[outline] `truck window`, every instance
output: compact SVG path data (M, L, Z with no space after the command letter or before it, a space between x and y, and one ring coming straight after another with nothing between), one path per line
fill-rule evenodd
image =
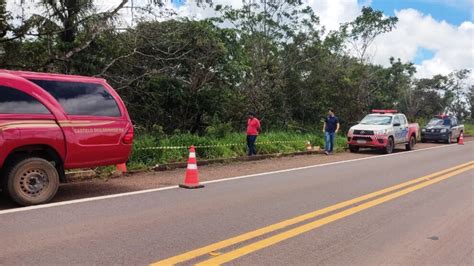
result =
M400 115L400 117L401 125L405 125L408 124L406 117L404 115Z
M41 103L33 97L19 90L10 87L0 86L0 114L50 114L49 110Z
M454 126L452 127L457 126L458 126L458 123L457 118L453 117L451 119L451 126Z
M68 115L106 116L111 117L120 117L121 113L115 100L101 84L91 83L70 82L43 80L30 80L51 94L61 105Z
M397 124L397 123L401 124L400 117L399 116L395 116L393 122L393 124Z

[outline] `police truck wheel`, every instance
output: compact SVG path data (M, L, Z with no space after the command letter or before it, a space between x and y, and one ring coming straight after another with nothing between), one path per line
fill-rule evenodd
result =
M414 136L411 136L410 140L409 141L406 145L406 150L408 151L413 150L414 147L416 143L416 140Z
M393 152L394 146L394 141L392 137L389 137L387 143L386 148L385 146L384 153L387 154L391 154Z
M6 179L6 186L7 192L11 199L20 205L24 206L41 204L50 201L55 195L59 186L59 175L55 167L49 162L41 158L27 158L11 165L9 169L7 169L5 177Z
M349 148L350 152L355 153L357 153L359 151L359 147L357 146L349 145Z
M448 138L446 141L447 144L451 144L452 142L452 135L453 134L449 133Z

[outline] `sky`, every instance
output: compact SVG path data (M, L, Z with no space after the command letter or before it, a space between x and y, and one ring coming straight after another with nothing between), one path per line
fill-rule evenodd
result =
M371 47L369 53L372 63L388 66L390 57L399 58L404 62L413 62L417 69L417 77L422 78L440 74L446 75L453 71L465 68L474 69L474 0L303 0L310 6L320 18L321 24L328 30L337 30L341 23L350 22L358 16L363 6L370 6L375 9L383 11L385 16L397 16L399 20L396 28L391 32L379 36ZM174 9L178 15L196 19L200 19L216 15L212 8L202 8L196 7L192 0L174 0L166 6ZM214 4L232 5L236 9L242 6L242 0L213 0ZM97 0L97 4L103 9L107 9L117 5L121 0L113 0L103 1ZM135 5L148 2L146 0L134 0ZM123 12L124 21L129 21L127 12ZM474 84L474 74L472 74L469 83ZM21 0L8 0L10 5Z

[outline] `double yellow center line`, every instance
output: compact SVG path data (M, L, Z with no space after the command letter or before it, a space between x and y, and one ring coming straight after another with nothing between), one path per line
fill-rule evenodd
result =
M214 257L197 264L198 265L219 265L231 261L248 254L278 243L285 240L315 229L324 225L335 221L383 203L457 175L470 170L474 169L474 160L448 169L415 179L387 188L374 192L346 201L318 210L271 225L200 248L172 257L157 262L150 265L173 265L191 260L243 242L308 220L316 217L348 207L358 203L365 202L361 204L341 211L319 219L271 236Z

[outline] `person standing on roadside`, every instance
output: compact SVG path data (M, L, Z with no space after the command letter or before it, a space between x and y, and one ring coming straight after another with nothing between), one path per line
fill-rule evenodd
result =
M256 117L256 116L254 112L249 112L248 114L247 127L247 140L248 152L248 156L251 156L256 155L256 150L255 143L258 135L260 131L260 122Z
M340 124L338 119L334 114L333 110L329 108L328 115L324 120L323 132L325 137L325 154L328 155L332 153L333 152L335 135L336 135L339 130Z

